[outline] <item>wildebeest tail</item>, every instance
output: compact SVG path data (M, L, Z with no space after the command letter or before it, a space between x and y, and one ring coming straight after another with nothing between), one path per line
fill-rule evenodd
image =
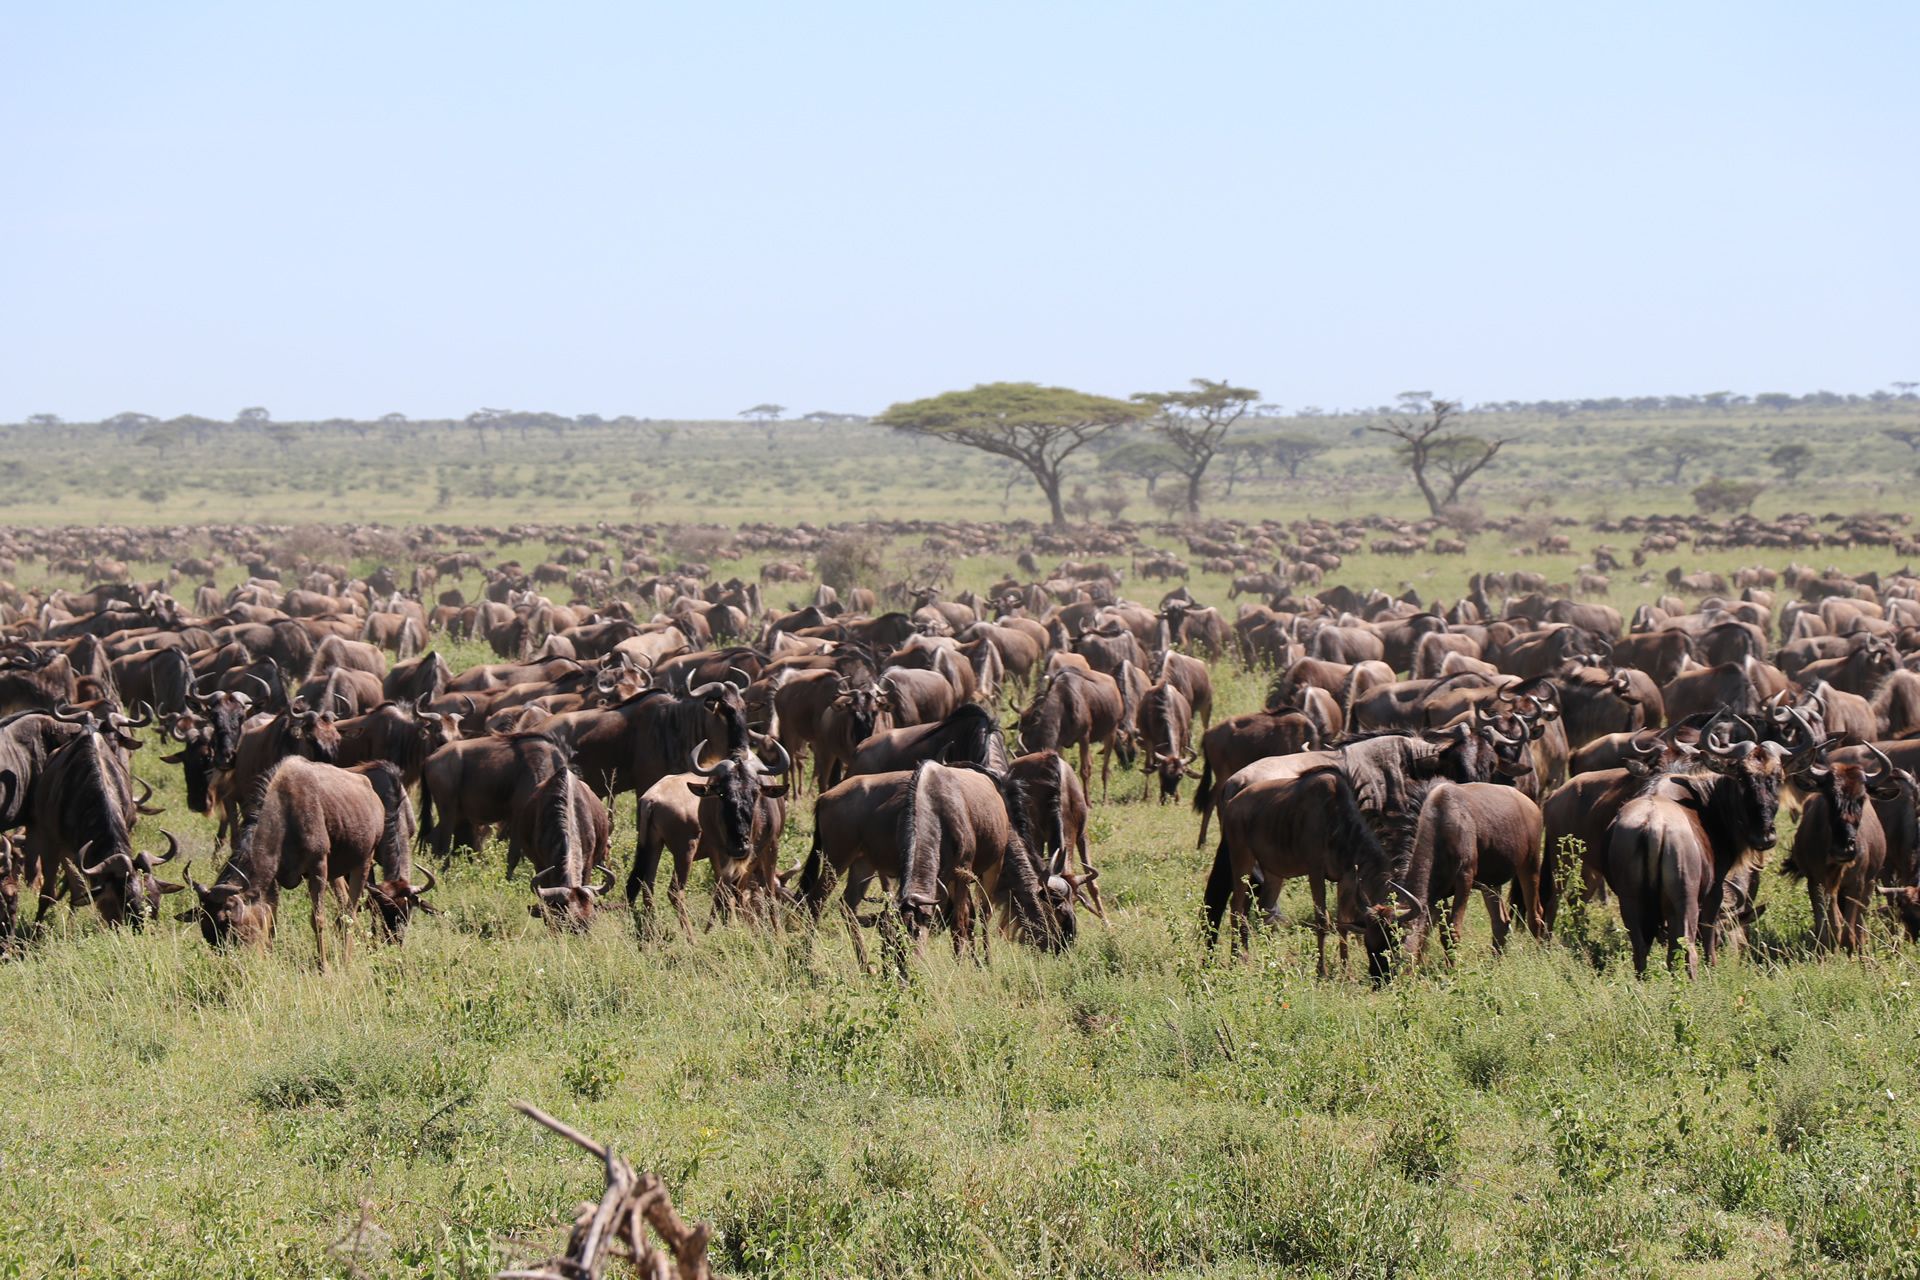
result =
M1202 772L1192 802L1192 807L1195 812L1205 814L1212 801L1213 778L1211 760L1203 753ZM1204 830L1200 839L1204 840Z

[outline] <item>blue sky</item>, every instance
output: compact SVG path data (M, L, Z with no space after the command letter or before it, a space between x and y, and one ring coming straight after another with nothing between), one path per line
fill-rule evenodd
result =
M282 417L461 414L478 407L722 417L759 401L849 412L985 380L1034 379L1122 395L1203 375L1250 383L1286 406L1375 404L1414 386L1472 400L1714 390L1862 390L1918 378L1920 4L835 4L11 4L0 9L0 414L228 413L258 403Z

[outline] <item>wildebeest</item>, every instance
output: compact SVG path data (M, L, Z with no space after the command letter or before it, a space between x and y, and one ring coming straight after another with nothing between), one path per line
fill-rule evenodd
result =
M1132 708L1128 706L1119 683L1103 673L1065 669L1055 672L1042 687L1040 694L1019 717L1019 740L1022 751L1059 750L1076 747L1083 786L1090 783L1090 748L1095 744L1102 746L1102 795L1106 798L1112 761L1119 755L1123 767L1130 767L1133 751Z
M1248 880L1257 871L1265 883L1277 885L1292 877L1306 876L1313 899L1319 973L1327 974L1326 939L1336 925L1327 903L1326 885L1334 883L1342 898L1364 899L1369 910L1375 903L1390 905L1392 860L1363 816L1358 799L1344 772L1337 765L1321 764L1296 774L1265 779L1240 788L1220 806L1220 841L1205 890L1209 945L1217 936L1221 918L1231 909L1237 952L1248 945ZM1341 954L1344 960L1346 927L1360 928L1362 913L1342 906Z
M918 765L907 787L898 828L901 877L896 896L899 913L911 936L922 937L943 918L952 931L956 954L970 941L976 889L984 917L997 906L1006 910L1009 929L1022 940L1047 950L1060 950L1074 941L1076 877L1061 866L1046 868L1035 855L1025 828L1025 802L1018 781L976 766Z
M697 798L700 836L695 857L705 857L714 871L714 911L723 916L740 905L777 896L780 888L776 868L778 843L786 821L787 774L792 766L791 757L773 739L767 742L779 755L779 763L769 766L743 746L727 753L711 767L700 763L704 742L691 753L690 764L696 778L687 788Z
M1005 749L993 712L977 704L967 704L938 723L878 731L860 744L847 768L848 774L866 774L909 769L924 760L939 760L951 763L972 762L999 769L1005 766Z
M1177 798L1179 782L1187 776L1198 747L1192 740L1191 709L1182 692L1168 681L1149 688L1137 711L1136 728L1141 752L1143 779L1142 800L1148 795L1156 778L1159 782L1161 803Z
M475 848L480 827L509 823L539 785L569 763L568 753L545 732L535 731L504 736L451 742L428 757L421 768L419 838L431 844L436 861L443 861L456 845ZM509 832L509 867L524 854Z
M1803 805L1792 851L1782 870L1806 879L1816 944L1824 948L1840 946L1854 953L1864 944L1863 912L1873 900L1887 859L1887 840L1872 799L1893 800L1906 796L1895 777L1896 771L1884 753L1867 748L1874 758L1873 768L1846 762L1827 763L1818 748L1795 762L1793 781L1811 793Z
M1420 812L1410 863L1398 878L1411 909L1405 924L1405 950L1417 960L1441 902L1452 901L1451 918L1443 922L1443 940L1450 945L1463 926L1473 892L1481 892L1490 917L1495 950L1504 948L1510 924L1509 912L1499 890L1510 883L1525 926L1538 937L1546 933L1539 902L1542 818L1539 808L1524 794L1509 786L1482 783L1442 784L1431 790Z
M27 878L39 891L38 919L46 916L63 883L76 905L90 901L108 924L127 923L139 928L156 913L162 893L177 891L181 886L162 884L152 874L154 867L178 855L178 840L168 834L168 853L158 858L133 848L132 833L137 811L129 769L114 739L102 729L86 726L48 756L34 783L22 850Z
M1202 816L1196 848L1204 846L1212 813L1216 781L1222 782L1256 760L1311 750L1321 745L1322 737L1313 722L1297 711L1270 708L1230 718L1206 731L1201 740L1202 771L1191 805Z
M392 766L377 763L353 771L292 756L275 764L261 780L260 795L235 838L233 854L211 888L189 880L199 901L192 914L210 945L265 945L272 937L280 890L306 884L311 897L311 922L321 969L328 966L325 920L326 901L331 897L338 911L342 948L350 953L349 921L378 861L393 867L406 865L412 836L402 780Z
M513 818L517 847L524 851L534 866L530 882L537 898L529 913L559 928L584 929L591 923L599 898L612 888L612 873L608 864L611 819L606 806L571 768L563 766L535 788Z
M1670 767L1652 776L1621 808L1608 837L1606 874L1631 942L1636 972L1643 972L1655 936L1665 937L1670 961L1684 950L1689 977L1697 976L1701 952L1710 963L1716 954L1724 891L1730 876L1742 871L1775 843L1774 820L1784 775L1780 759L1785 750L1774 743L1728 743L1709 737L1702 745L1703 758Z

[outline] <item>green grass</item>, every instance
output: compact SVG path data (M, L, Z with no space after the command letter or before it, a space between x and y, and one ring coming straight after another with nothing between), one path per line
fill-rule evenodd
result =
M525 885L503 886L498 848L445 869L441 919L419 922L404 949L363 944L331 975L316 973L301 893L291 894L272 953L219 955L179 924L133 936L62 914L25 960L0 966L0 1071L15 1099L0 1133L0 1276L473 1276L556 1248L576 1203L600 1188L592 1162L509 1111L524 1097L664 1174L684 1212L715 1222L722 1268L740 1275L1898 1276L1920 1263L1912 1064L1920 1053L1915 954L1883 937L1868 959L1723 963L1698 982L1632 979L1612 928L1594 928L1602 972L1557 944L1491 957L1477 908L1463 953L1378 991L1354 977L1314 980L1311 935L1296 925L1262 931L1247 962L1202 954L1197 906L1204 865L1188 809L1137 803L1131 775L1092 819L1113 928L1090 922L1072 953L1052 959L1000 940L984 967L930 943L905 986L858 972L843 931L724 929L640 946L625 912L607 912L587 937L556 937L527 917ZM1773 880L1764 944L1798 952L1807 914L1799 889ZM138 766L178 813L179 775L143 751ZM1225 679L1226 711L1257 701L1257 680ZM169 815L195 852L207 849L206 824ZM631 799L620 805L615 853L630 854ZM807 806L801 804L785 858L804 850ZM1290 920L1306 918L1301 891L1285 899Z

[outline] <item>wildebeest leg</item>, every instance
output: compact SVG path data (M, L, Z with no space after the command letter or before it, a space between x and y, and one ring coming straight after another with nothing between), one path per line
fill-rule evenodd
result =
M1103 747L1102 756L1102 798L1104 803L1108 798L1109 780L1113 756L1113 747L1111 741Z
M1083 740L1078 745L1079 772L1084 790L1090 786L1090 743Z
M883 967L889 966L895 969L902 982L909 980L907 942L901 920L891 894L888 894L877 922L877 928L881 938L884 961Z
M1828 886L1816 876L1810 875L1807 880L1815 944L1818 950L1831 950L1834 944L1833 907Z
M310 922L314 935L320 972L325 973L329 970L326 940L325 909L332 888L326 880L316 877L308 880L307 885L311 900Z
M1492 935L1492 945L1496 953L1504 951L1508 938L1511 920L1507 905L1497 886L1481 885L1480 890L1488 913ZM1457 916L1464 924L1464 910Z
M1250 938L1248 890L1244 877L1236 875L1232 887L1230 902L1231 924L1234 940L1232 951L1235 959L1245 958L1250 952Z
M1098 885L1097 879L1089 879L1083 883L1092 908L1103 923L1111 925L1105 912ZM1075 848L1083 873L1090 874L1093 870L1088 853L1084 826L1076 838Z
M650 922L654 908L654 891L662 848L661 843L649 840L642 835L636 842L633 865L626 883L625 895L631 909L637 896L644 896L642 911L645 918Z
M352 947L351 928L354 916L353 906L358 896L357 886L352 881L358 877L339 877L333 879L329 887L334 900L335 926L339 934L340 950L343 963L350 965L352 961Z
M1652 943L1653 912L1646 901L1644 891L1638 894L1622 891L1618 900L1622 923L1629 936L1636 974L1641 975L1645 973Z
M674 908L683 932L689 941L694 938L685 903L685 890L690 875L693 858L691 849L676 849L674 867L668 890L670 901Z
M849 931L855 953L863 972L870 972L871 968L857 911L875 877L870 870L850 869L847 874L847 882L843 892L841 909Z
M1326 952L1326 945L1330 922L1326 906L1326 893L1324 880L1317 876L1309 876L1309 887L1313 905L1313 926L1317 943L1317 975L1323 979L1329 976Z

